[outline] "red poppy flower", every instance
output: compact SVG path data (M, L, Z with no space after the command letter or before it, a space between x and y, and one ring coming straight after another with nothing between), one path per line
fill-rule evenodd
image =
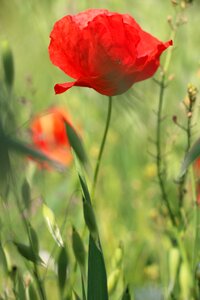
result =
M60 108L52 108L45 113L34 118L31 124L32 138L33 142L37 149L44 153L49 158L58 162L64 166L68 166L72 160L72 155L70 149L70 145L66 134L65 123L66 121L71 127L72 125L70 118L67 112Z
M159 57L165 49L172 45L172 40L165 43L160 41L148 33L142 30L141 28L132 17L126 14L113 13L106 10L98 9L91 9L76 15L68 15L56 22L50 36L51 39L49 47L49 53L52 63L61 69L68 75L77 81L54 85L56 94L66 91L73 86L91 87L101 94L111 96L121 94L130 88L136 82L141 81L153 76L159 66Z

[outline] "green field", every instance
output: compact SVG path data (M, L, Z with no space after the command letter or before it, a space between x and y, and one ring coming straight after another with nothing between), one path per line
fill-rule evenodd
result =
M66 75L51 63L48 55L49 35L56 20L68 14L74 14L89 8L103 8L121 13L127 13L134 17L142 28L163 41L169 40L172 32L169 22L170 17L184 23L178 26L170 63L166 78L168 85L164 91L163 120L161 124L161 143L164 168L166 172L164 179L168 198L178 220L179 216L178 185L176 181L187 147L187 133L174 123L172 116L176 116L179 123L187 127L188 119L183 102L187 100L187 84L191 83L199 89L200 75L200 28L199 24L200 12L200 0L194 1L183 10L183 4L188 1L177 1L177 6L172 4L170 0L128 0L108 1L36 0L0 0L0 42L7 40L12 50L14 61L14 84L12 92L7 94L4 82L4 72L1 58L0 65L0 102L8 101L15 121L7 120L9 134L31 145L30 122L33 117L52 106L65 107L70 113L74 124L80 131L90 164L87 180L90 189L92 184L92 178L105 125L108 101L106 96L101 95L92 89L76 87L60 95L54 95L54 83L66 82ZM178 232L184 251L180 249L175 238L174 244L179 250L180 259L178 264L173 295L169 293L171 278L171 266L169 260L170 252L173 247L173 231L165 204L162 199L157 173L155 144L157 125L157 117L155 113L158 109L159 93L160 88L154 79L160 80L160 68L153 78L136 84L124 94L113 97L113 111L93 204L99 229L108 277L116 268L114 254L120 243L123 249L123 255L119 277L109 299L115 300L120 298L125 287L128 283L132 299L139 300L160 300L167 299L186 300L199 299L197 279L195 279L194 268L184 276L180 271L186 255L190 265L200 260L199 252L195 245L195 225L196 208L190 170L185 185L185 198L181 213L185 222L178 224ZM42 202L46 203L48 207L52 209L69 253L69 282L81 296L81 284L79 271L73 253L71 238L73 225L81 235L87 250L88 233L85 227L82 208L81 191L74 163L63 172L38 168L37 164L23 155L11 152L12 173L16 185L10 187L5 200L2 195L0 215L1 243L9 254L11 267L16 265L25 282L29 280L31 263L20 256L12 242L14 240L26 244L28 240L16 203L17 196L26 177L31 187L31 206L26 216L36 232L39 240L41 255L49 256L54 248L52 260L56 260L60 250L49 232L42 214ZM60 296L55 268L50 266L46 274L43 267L39 267L40 275L45 277L45 286L48 300L68 299ZM4 269L0 261L0 299L17 299L12 292L12 281ZM192 115L191 136L191 146L199 137L199 99L198 94ZM165 62L169 48L161 57L161 67ZM0 104L2 119L4 106ZM193 261L193 252L198 256ZM0 168L4 160L0 158Z

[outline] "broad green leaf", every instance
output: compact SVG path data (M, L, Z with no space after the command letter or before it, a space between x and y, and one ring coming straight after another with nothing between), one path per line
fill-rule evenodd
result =
M108 300L107 279L105 264L102 251L97 247L91 235L90 234L89 241L89 247L88 268L88 289L87 300Z
M59 286L61 293L63 293L66 282L67 276L67 271L69 260L68 261L68 256L67 252L66 247L62 247L59 254L58 261L58 280Z
M82 142L80 138L76 132L73 127L71 127L66 121L65 123L66 129L69 142L72 148L81 162L84 164L87 162L87 158L86 153L83 146Z
M186 155L182 164L181 169L179 174L179 178L181 178L186 172L188 168L200 155L200 139L198 139L193 145L189 151Z
M88 281L87 300L103 300L101 299L108 300L107 278L105 264L100 242L99 238L97 235L96 237L97 231L95 231L95 236L90 234L89 241L88 267ZM90 214L92 208L91 204L91 200L88 188L85 180L79 173L79 178L82 189L83 195L88 205L90 205ZM96 223L94 226L94 219L92 222L92 227L96 227L97 230ZM91 224L89 224L89 218L87 221L89 226L91 226ZM95 218L95 214L93 217ZM91 218L90 221L91 223Z
M51 235L56 242L59 247L63 247L64 245L63 240L61 236L59 228L56 222L55 217L53 212L47 205L43 204L43 215L45 219L47 226Z
M42 263L42 261L40 257L34 253L34 252L31 247L21 243L15 242L13 242L21 256L34 263Z
M131 297L128 286L127 287L124 292L122 296L121 300L131 300Z

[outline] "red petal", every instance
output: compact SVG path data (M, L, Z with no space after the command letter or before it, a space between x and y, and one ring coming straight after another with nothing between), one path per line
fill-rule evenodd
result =
M78 80L74 82L69 82L60 84L56 84L54 87L55 92L56 94L60 94L66 91L72 87L74 86L85 87L91 88L91 86L90 85L85 83Z

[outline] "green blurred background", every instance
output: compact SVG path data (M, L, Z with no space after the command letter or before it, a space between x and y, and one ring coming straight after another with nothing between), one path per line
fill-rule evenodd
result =
M166 282L166 269L167 253L170 243L163 235L164 226L157 210L160 200L160 194L156 180L156 169L155 162L148 152L156 152L151 141L155 137L156 119L154 112L157 108L159 88L152 79L134 85L127 93L113 98L113 112L110 129L100 172L95 202L95 207L107 266L108 274L112 272L111 258L120 241L124 244L124 261L125 279L136 289L164 286ZM90 8L104 8L114 11L131 14L144 29L163 41L170 39L170 27L167 21L168 16L174 17L176 10L169 0L123 0L111 1L39 0L14 0L10 1L0 0L0 41L7 39L13 51L15 67L14 98L16 102L16 112L17 128L15 132L22 138L29 139L28 128L31 117L53 105L67 107L75 124L81 128L83 139L92 167L94 168L105 123L107 108L107 99L93 90L82 88L74 88L63 94L55 96L53 88L55 83L66 81L66 75L50 63L48 53L49 35L55 21L67 14L72 14ZM183 125L187 120L182 102L186 98L187 85L190 81L199 87L200 71L200 55L199 46L200 28L199 24L200 12L199 0L194 0L191 6L185 11L183 22L187 19L187 23L180 27L174 42L174 51L169 70L169 76L173 77L165 94L165 113L166 117L163 127L164 147L167 153L169 193L176 202L176 186L174 182L184 153L185 139L184 133L173 123L172 116L176 114ZM25 174L31 183L32 189L33 208L30 219L38 233L41 243L41 248L49 253L54 243L45 226L40 207L41 197L54 210L58 224L62 224L67 208L67 221L63 236L70 248L71 223L75 225L81 233L83 229L83 220L80 193L74 166L61 174L52 171L36 170L35 166L21 158L17 168L20 184ZM13 206L10 223L17 224L16 236L24 235L22 226L19 222L19 217ZM56 291L54 278L50 276L48 281L52 290L49 299L55 299ZM194 138L199 136L198 116L196 112L196 123L194 131ZM3 71L1 66L0 80L3 80ZM20 258L14 255L13 264ZM188 196L188 207L193 204ZM155 76L159 79L159 70ZM166 54L161 57L163 62ZM152 291L147 290L149 296ZM198 112L199 102L196 106Z

